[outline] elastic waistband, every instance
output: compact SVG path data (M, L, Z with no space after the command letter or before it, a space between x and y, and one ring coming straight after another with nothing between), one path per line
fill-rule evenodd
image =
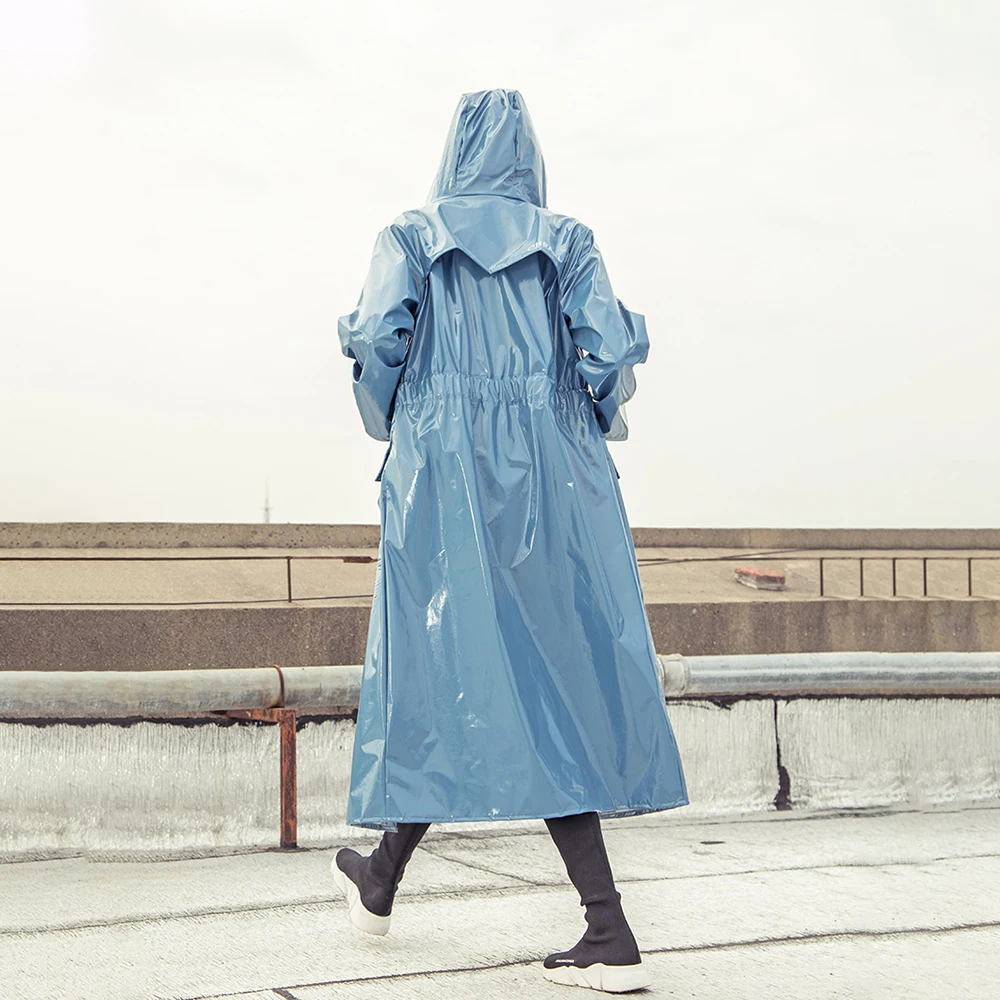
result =
M404 377L397 389L396 406L429 398L454 396L493 402L578 403L591 398L588 389L576 386L559 384L550 376L543 373L516 377L483 376L460 373L431 373L411 378Z

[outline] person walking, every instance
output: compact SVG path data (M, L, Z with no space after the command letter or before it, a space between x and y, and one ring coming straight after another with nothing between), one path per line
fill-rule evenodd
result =
M524 100L517 90L496 89L461 96L427 206L401 215L379 234L358 307L337 326L343 353L353 361L353 390L366 432L389 445L378 475L381 533L351 769L347 824L382 831L381 841L368 857L344 847L331 865L355 926L374 934L386 934L397 888L413 851L431 823L524 819L543 819L585 908L586 932L572 948L545 958L541 972L549 981L624 993L650 984L638 946L625 917L602 835L600 819L671 809L688 803L682 765L666 710L627 516L607 441L627 438L624 404L635 392L634 366L647 358L645 319L617 300L592 232L576 219L547 210L544 161Z

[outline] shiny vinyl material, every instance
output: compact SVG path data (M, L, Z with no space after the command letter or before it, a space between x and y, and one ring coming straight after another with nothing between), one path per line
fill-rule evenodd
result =
M358 307L338 324L342 350L353 361L353 387L366 432L390 443L379 478L381 537L353 755L347 820L352 825L393 830L398 821L460 821L552 817L593 810L607 817L661 810L688 803L682 767L662 695L629 526L607 442L628 436L623 407L635 390L634 368L649 351L644 319L617 301L592 232L578 221L546 210L544 161L526 108L518 91L493 90L461 97L427 207L402 214L379 235Z

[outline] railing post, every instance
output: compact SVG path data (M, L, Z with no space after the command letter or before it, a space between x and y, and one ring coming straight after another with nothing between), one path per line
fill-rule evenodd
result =
M282 849L291 850L297 848L297 781L296 758L296 712L291 709L279 709L280 745L281 818L280 845Z
M279 724L280 808L280 847L284 850L297 849L297 779L296 756L296 713L294 709L278 708L235 710L224 713L231 718Z

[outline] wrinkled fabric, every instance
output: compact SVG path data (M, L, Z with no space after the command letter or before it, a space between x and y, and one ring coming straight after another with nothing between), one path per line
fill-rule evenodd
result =
M555 817L593 810L606 817L661 810L688 803L683 771L665 706L628 522L607 442L628 437L623 406L636 389L633 367L645 360L649 348L644 319L617 301L592 232L576 220L546 210L544 163L526 107L517 91L496 90L462 96L427 206L401 215L379 235L358 307L338 324L341 347L353 364L353 390L367 434L390 443L378 478L381 536L353 755L347 819L351 825L394 830L396 823Z

